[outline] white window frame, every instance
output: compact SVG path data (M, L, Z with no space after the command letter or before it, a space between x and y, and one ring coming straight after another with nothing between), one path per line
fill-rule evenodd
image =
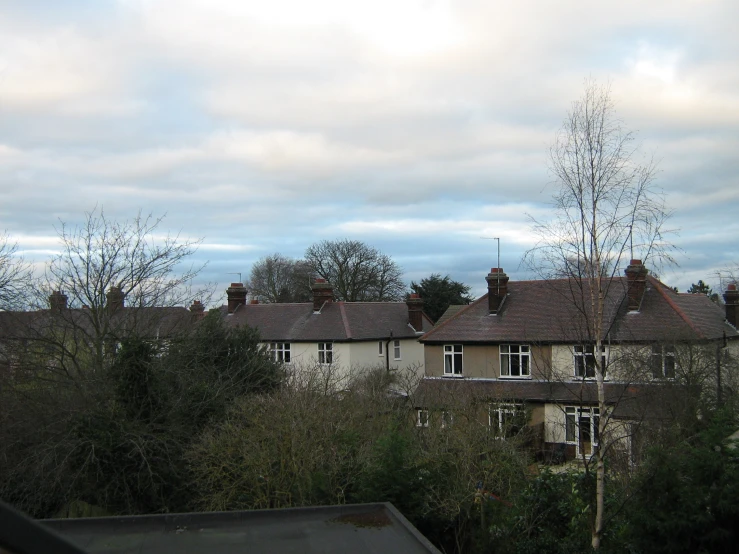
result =
M398 361L402 360L401 351L401 341L397 339L395 339L393 343L393 351L394 361Z
M595 345L575 345L573 349L574 373L574 379L580 379L591 380L596 378L596 368L594 352L595 352ZM607 375L608 351L607 345L601 345L601 369L604 371L604 379ZM582 364L582 372L584 375L578 375L578 363Z
M419 427L425 427L423 428L429 427L430 414L428 409L417 409L417 415L416 426Z
M318 361L320 365L331 365L333 362L333 342L318 342Z
M463 377L463 367L464 363L463 358L463 344L449 344L444 346L443 375L446 377Z
M489 409L489 425L492 430L493 427L496 431L496 436L504 441L506 437L506 416L511 416L514 418L520 416L524 413L524 408L523 404L513 404L507 403L505 404L492 404Z
M383 356L384 354L384 341L378 341L378 356Z
M499 348L500 356L500 378L505 379L531 379L531 349L529 345L525 344L501 344ZM517 360L518 366L518 375L513 375L514 365L514 360Z
M565 409L565 442L568 444L575 444L578 456L582 456L582 443L580 433L582 428L581 424L581 420L589 419L589 432L591 440L590 452L583 453L588 456L592 456L597 450L599 443L599 429L598 429L600 414L599 408L595 407L587 407L567 406Z
M287 364L291 363L291 343L287 342L270 342L269 345L269 351L274 361Z
M650 368L654 379L662 379L671 380L676 378L676 350L674 345L667 345L655 344L651 346Z

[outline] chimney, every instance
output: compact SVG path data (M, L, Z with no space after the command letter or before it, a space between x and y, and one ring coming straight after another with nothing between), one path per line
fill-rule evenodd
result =
M124 294L119 286L111 286L109 290L106 295L107 301L107 307L108 311L113 312L117 311L119 309L124 307Z
M728 285L723 297L725 302L726 319L732 326L737 327L737 314L739 306L739 292L735 283L732 283Z
M509 278L504 272L502 268L491 268L491 272L487 275L486 280L488 284L488 294L489 314L497 314L501 308L504 301L507 295L507 286Z
M628 283L628 311L638 311L640 307L646 286L646 278L648 271L643 265L640 259L632 259L625 271Z
M412 292L406 302L408 309L408 319L410 324L416 332L422 332L423 328L423 301L418 294Z
M325 303L333 301L333 290L331 285L323 278L317 278L311 288L313 293L313 308L314 312L319 312L324 304Z
M243 284L244 283L231 283L230 287L227 289L228 313L230 314L234 313L239 305L245 305L246 303L247 290Z
M61 293L61 291L53 291L49 298L50 309L55 312L60 312L67 308L67 296Z
M202 319L205 315L205 307L200 300L194 300L192 304L189 309L191 311L192 317L195 321Z

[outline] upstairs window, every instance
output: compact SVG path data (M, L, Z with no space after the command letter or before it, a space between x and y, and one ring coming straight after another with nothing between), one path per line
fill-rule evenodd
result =
M651 366L652 374L655 379L674 379L676 366L675 359L675 347L672 345L652 345Z
M378 341L378 354L379 356L383 356L384 354L384 342L382 341Z
M401 344L400 340L394 340L393 347L394 360L401 360Z
M463 346L460 344L455 344L451 345L444 345L444 376L457 376L461 377L463 374Z
M329 365L333 363L333 344L329 342L324 343L318 343L318 358L319 364L325 365Z
M500 377L522 378L526 378L530 377L530 347L527 345L516 345L512 344L506 345L500 345Z
M596 377L596 365L595 346L591 345L574 346L574 356L575 378L592 379ZM606 347L602 344L600 356L598 363L604 375L606 371Z
M269 350L271 354L274 361L279 362L286 363L290 363L291 361L290 343L278 342L269 343Z

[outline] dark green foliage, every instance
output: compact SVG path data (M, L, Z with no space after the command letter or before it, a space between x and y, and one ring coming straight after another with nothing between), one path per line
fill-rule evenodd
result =
M629 510L629 535L636 552L705 553L736 553L739 538L739 451L727 446L726 438L736 430L736 421L725 413L720 412L709 418L704 428L695 435L686 439L676 447L652 451L640 473L639 486Z
M115 395L117 402L124 408L127 418L137 420L148 421L159 411L163 393L159 389L159 374L153 366L155 355L154 348L149 342L136 338L123 340L111 368L111 376L115 383Z
M3 390L5 426L0 447L0 495L24 511L36 517L48 517L79 501L110 513L131 514L189 510L194 503L190 482L191 476L184 454L207 423L224 417L227 409L237 397L271 390L278 385L279 367L260 349L258 333L249 328L232 328L216 313L199 322L189 334L173 338L158 350L147 340L133 338L123 339L109 368L102 374L90 371L66 388L47 384L41 377L13 383L14 387Z
M449 274L443 277L439 274L435 274L423 279L418 283L412 282L410 286L412 292L418 294L423 299L424 305L424 311L434 323L440 318L450 305L467 305L475 299L470 295L470 287L462 283L452 280Z
M495 551L503 553L534 554L542 552L567 554L590 551L590 523L591 515L588 507L594 494L595 485L593 476L583 473L554 473L545 471L531 480L515 499L510 507L496 506L499 519L492 525L491 532L498 546Z
M692 284L687 291L687 293L694 294L702 294L707 296L714 302L718 302L719 296L718 294L713 292L710 286L705 283L700 279L696 285L696 283Z

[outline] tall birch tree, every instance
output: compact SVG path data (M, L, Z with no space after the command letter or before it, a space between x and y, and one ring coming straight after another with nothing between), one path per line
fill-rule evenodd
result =
M574 303L583 320L577 323L583 342L593 347L599 414L598 430L600 438L604 436L608 422L604 382L608 361L597 354L603 351L606 338L606 301L610 286L623 286L617 278L633 257L653 265L672 260L665 236L670 233L665 227L669 214L662 193L653 185L657 170L653 159L642 157L634 133L626 128L617 115L609 87L587 79L582 97L573 103L550 150L550 170L558 189L553 198L556 215L551 221L532 221L539 241L525 256L525 264L543 279L564 278L570 281L571 297L563 300ZM600 547L604 526L605 449L597 448L591 461L595 463L596 491L591 543L594 550Z

